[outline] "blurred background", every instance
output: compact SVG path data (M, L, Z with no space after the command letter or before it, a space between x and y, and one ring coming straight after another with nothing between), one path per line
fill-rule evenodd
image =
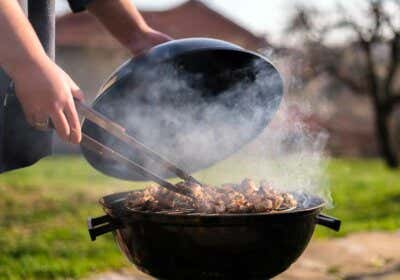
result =
M375 24L372 11L368 11L368 1L325 1L321 3L286 1L192 1L155 1L150 4L142 0L137 3L148 23L155 28L175 38L196 37L212 37L232 42L254 51L259 51L271 59L285 76L287 99L307 100L308 105L313 108L307 112L296 112L296 105L291 108L294 114L303 113L305 120L309 125L326 129L331 134L328 150L332 155L349 156L374 157L380 156L381 150L389 165L397 166L400 137L399 109L388 104L381 107L373 102L375 94L381 97L389 95L382 91L396 91L395 73L384 73L392 58L389 42L371 42L376 79L381 79L390 85L379 85L375 91L367 84L369 66L356 29L351 23L356 23L368 34ZM94 17L87 13L71 14L66 4L59 0L57 27L57 61L78 83L90 99L94 98L100 86L115 68L130 56L127 52L101 25ZM384 19L377 33L384 33L385 39L394 37ZM382 17L388 16L397 9L396 4L388 3L387 11ZM388 99L387 103L397 103L399 98ZM340 17L340 10L345 12Z
M400 1L393 0L379 1L356 0L352 1L326 0L322 1L264 0L135 0L149 25L177 39L188 37L210 37L229 41L266 56L275 64L284 77L286 89L284 106L286 121L297 119L309 131L322 131L329 135L324 152L324 171L330 186L335 207L327 212L343 219L343 229L339 235L320 230L306 253L293 268L276 279L400 279L400 236L398 232L400 225L400 71ZM102 214L96 200L105 194L142 187L146 184L123 182L106 177L91 168L79 155L79 149L57 142L56 149L58 156L43 160L31 168L11 172L0 176L0 279L149 279L137 274L119 253L110 236L91 243L86 233L85 217ZM87 12L72 14L65 1L57 0L56 61L80 86L90 101L94 99L101 85L119 64L129 58L128 52ZM212 176L223 173L227 167L239 163L228 161L201 172L200 176ZM269 127L280 129L280 123L276 120ZM296 131L287 131L288 138L296 136ZM267 137L266 132L257 141Z

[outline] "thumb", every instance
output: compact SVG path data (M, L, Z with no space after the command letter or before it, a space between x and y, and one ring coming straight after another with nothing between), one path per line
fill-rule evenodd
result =
M86 98L85 97L83 92L75 82L67 75L67 78L71 89L71 93L73 97L81 101L82 101Z
M81 101L82 101L86 98L84 98L84 94L77 84L72 80L72 79L62 68L58 67L62 74L65 78L70 88L72 96L77 99Z
M77 88L75 89L71 87L71 90L72 96L80 101L83 101L85 98L84 94L80 88Z

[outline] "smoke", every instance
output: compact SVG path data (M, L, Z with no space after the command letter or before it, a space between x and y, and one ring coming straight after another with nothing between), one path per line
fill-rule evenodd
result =
M326 158L325 147L329 137L328 133L322 129L312 124L308 118L311 113L305 104L294 103L284 99L273 120L265 130L255 139L226 160L217 164L208 170L195 174L198 179L218 185L227 182L239 182L246 177L259 181L264 179L271 183L275 189L302 194L316 195L324 199L328 206L332 206L329 184L326 174ZM303 207L307 207L313 201L308 201L306 196L302 196Z
M283 84L277 71L262 59L248 55L236 61L222 53L218 56L207 54L195 62L191 59L149 67L134 66L132 74L136 79L127 81L118 87L118 92L113 94L120 97L104 103L98 109L124 126L131 135L187 171L192 172L210 167L206 170L195 173L196 178L207 184L220 184L228 182L240 182L245 176L257 180L265 179L273 184L275 188L285 191L314 194L323 197L326 201L330 201L325 172L324 148L328 137L326 133L311 126L304 111L304 104L292 104L287 99L281 103ZM154 162L143 157L137 152L133 152L111 137L106 144L112 146L154 172L165 177L173 175L156 166ZM113 164L113 168L118 168L120 172L130 172L122 166Z

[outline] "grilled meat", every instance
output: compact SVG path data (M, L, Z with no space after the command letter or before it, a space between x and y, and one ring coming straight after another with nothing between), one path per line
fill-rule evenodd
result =
M126 202L126 206L131 209L139 210L160 211L169 210L186 211L191 209L195 212L202 213L218 214L227 213L251 213L268 212L276 210L281 210L296 207L297 203L295 199L291 194L283 192L279 192L271 187L271 185L262 180L258 186L253 180L246 178L239 184L225 184L218 188L205 185L200 185L193 182L180 182L175 186L189 190L193 198L191 198L178 194L158 186L152 186L140 191L132 192Z

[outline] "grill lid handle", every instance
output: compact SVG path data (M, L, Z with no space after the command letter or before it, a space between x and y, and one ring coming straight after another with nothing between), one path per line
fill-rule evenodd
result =
M338 232L340 229L341 225L341 221L333 217L321 214L319 214L316 216L316 220L317 224L327 227L333 230Z
M120 222L108 215L104 215L96 218L93 218L89 217L87 222L88 224L88 230L90 237L92 241L95 241L97 237L106 233L111 232L122 227L122 223Z

